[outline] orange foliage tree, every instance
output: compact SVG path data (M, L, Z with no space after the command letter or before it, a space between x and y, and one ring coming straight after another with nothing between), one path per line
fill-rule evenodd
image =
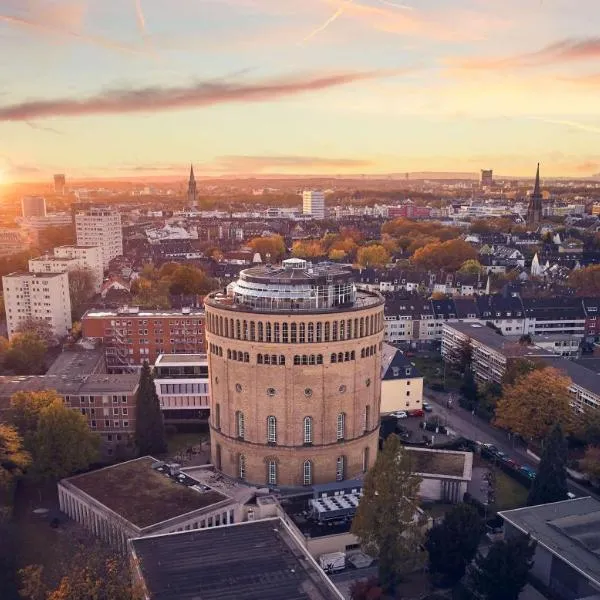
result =
M600 265L592 265L582 269L572 271L568 277L568 285L575 289L576 293L581 296L600 296Z
M326 252L319 240L310 239L310 240L295 241L292 247L292 255L297 258L308 259L317 258L325 256Z
M450 271L457 271L465 261L477 258L477 252L470 244L460 239L456 239L443 242L433 242L417 250L411 258L411 262L416 266L421 268L433 270L444 269Z
M286 248L283 236L278 235L257 237L250 240L247 245L248 245L254 253L259 253L265 262L268 254L270 254L270 262L278 262L286 255Z
M378 244L374 244L369 246L365 246L358 249L357 256L357 263L363 267L384 267L389 262L390 254L384 246Z

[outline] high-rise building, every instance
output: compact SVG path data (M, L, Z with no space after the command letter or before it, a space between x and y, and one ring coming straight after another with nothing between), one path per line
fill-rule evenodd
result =
M213 464L226 475L253 483L272 486L298 486L339 481L366 471L375 459L378 447L381 388L381 356L384 333L383 299L379 293L357 290L349 270L333 265L312 265L303 260L289 258L279 266L257 266L242 271L237 281L228 287L227 296L217 291L206 298L206 331L211 393L210 427Z
M323 191L305 190L303 193L303 215L309 215L313 218L318 219L325 219L325 197Z
M526 224L529 229L537 229L542 219L542 199L543 199L540 186L540 175L539 164L538 162L533 193L530 197L529 203L527 211Z
M65 336L72 327L71 310L71 305L69 293L68 276L66 272L52 273L36 273L16 272L3 277L3 287L6 317L9 339L13 336L20 324L29 319L44 320L50 324L54 333L58 337Z
M77 246L97 246L101 248L103 267L107 269L111 260L118 256L123 256L123 239L120 212L104 207L90 207L76 212L75 219Z
M190 167L190 172L188 184L188 189L187 194L188 202L189 206L196 208L197 206L198 195L197 194L197 187L193 169L193 164Z
M101 248L97 246L90 247L86 246L63 246L54 248L54 254L41 256L29 260L29 271L36 273L49 273L66 272L81 269L86 269L90 271L93 277L94 289L96 293L100 292L102 284L104 271L103 266Z
M482 169L480 176L480 187L489 187L493 186L494 181L493 180L493 170L489 169L488 170Z
M54 174L54 188L55 194L60 195L64 195L66 186L66 178L64 174Z
M38 196L24 196L21 200L22 214L23 218L38 217L46 217L46 202L44 197Z

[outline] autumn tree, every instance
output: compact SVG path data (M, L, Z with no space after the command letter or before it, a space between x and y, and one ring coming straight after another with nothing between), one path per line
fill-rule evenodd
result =
M320 258L326 254L326 252L319 240L300 240L293 243L291 254L294 258L309 259Z
M577 295L582 296L600 296L600 265L591 265L581 269L571 271L568 277L567 282L570 287L574 288Z
M390 259L390 255L387 249L383 246L379 244L372 244L374 245L364 246L358 249L357 254L357 263L363 267L379 267L381 268L386 266Z
M351 600L380 600L383 596L383 591L376 577L372 577L364 580L354 580L349 589Z
M30 463L31 458L28 452L24 449L22 438L15 427L5 424L0 423L0 503L3 495L2 490L7 490L15 479L17 477L23 474L25 470Z
M579 467L583 473L584 473L594 482L600 481L600 446L595 445L591 445L586 448L584 456L579 462Z
M169 289L170 293L176 295L182 294L187 295L204 295L215 289L216 285L215 281L211 278L202 270L190 265L177 265L177 267L167 280L170 282Z
M152 374L148 362L144 361L140 376L140 381L137 396L135 442L139 456L162 454L167 451L167 446L163 418Z
M385 593L392 594L403 576L422 565L424 558L422 550L423 534L422 524L415 517L417 512L419 487L421 479L412 472L409 456L396 435L390 435L384 443L382 451L378 454L375 464L365 477L362 497L353 520L351 530L358 538L365 552L379 557L379 582Z
M459 272L463 274L470 274L477 275L482 273L482 265L478 260L474 259L469 259L464 262L460 267Z
M555 424L559 423L566 428L570 428L572 419L569 389L572 381L560 371L553 368L548 367L543 369L539 369L517 378L514 384L505 385L496 408L495 424L520 435L525 438L539 441L546 437Z
M509 359L507 363L507 367L502 380L503 385L514 384L516 380L536 370L545 368L545 364L541 361L535 358L521 358Z
M452 585L462 578L467 567L475 556L483 531L483 524L478 512L472 505L462 503L456 505L446 513L442 522L431 529L428 534L425 546L428 552L431 571L441 575L448 584Z
M530 489L527 501L527 505L531 506L565 500L568 498L567 475L566 471L568 452L567 443L561 427L557 422L545 440L541 459L536 476Z
M283 237L279 235L272 235L270 236L264 236L251 239L247 244L253 252L260 254L263 262L267 262L267 255L270 255L270 261L273 263L279 262L286 254L286 247Z
M444 269L450 271L457 271L465 261L476 259L477 253L473 246L461 239L455 239L440 243L435 242L426 245L415 252L411 258L411 262L418 267L430 270L437 270Z
M140 277L133 282L131 290L134 296L133 301L134 304L143 308L160 309L166 309L170 308L169 289L170 284L168 280L155 280L142 277Z
M14 334L9 346L4 355L4 367L15 372L18 375L26 375L41 374L45 372L45 361L48 348L47 343L33 332L27 332Z
M18 325L15 330L17 334L31 334L43 341L48 346L53 346L56 342L56 337L50 323L44 319L27 318Z
M71 303L71 313L74 320L80 319L88 302L95 292L95 284L93 272L89 269L74 269L68 273L69 285L69 291Z

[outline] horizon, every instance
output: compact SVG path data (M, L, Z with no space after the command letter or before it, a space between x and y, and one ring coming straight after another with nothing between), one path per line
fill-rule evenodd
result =
M407 172L478 174L481 168L492 168L498 177L533 178L536 162L542 162L543 178L587 178L600 174L600 156L595 147L600 128L594 93L600 85L600 39L594 27L600 17L600 5L589 0L579 0L576 12L568 1L458 0L450 6L441 0L307 0L301 4L271 0L172 0L168 7L157 0L133 0L113 5L94 0L5 0L0 11L0 50L12 60L0 66L0 77L11 82L0 98L0 184L37 183L63 172L69 181L183 178L191 161L198 178L383 177Z

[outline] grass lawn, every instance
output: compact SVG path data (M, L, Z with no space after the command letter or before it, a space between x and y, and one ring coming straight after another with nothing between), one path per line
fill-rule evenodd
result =
M444 384L444 364L440 355L436 354L432 354L427 357L421 356L417 356L410 359L424 378L424 384L430 387ZM462 382L460 378L455 375L449 368L446 368L445 389L450 390L456 390L460 388Z
M199 445L202 441L206 441L208 438L208 434L197 432L183 432L179 433L167 434L168 454L173 455L180 452L184 452L189 448Z
M498 468L496 471L496 497L495 510L507 510L525 506L528 494L528 489L505 473Z

